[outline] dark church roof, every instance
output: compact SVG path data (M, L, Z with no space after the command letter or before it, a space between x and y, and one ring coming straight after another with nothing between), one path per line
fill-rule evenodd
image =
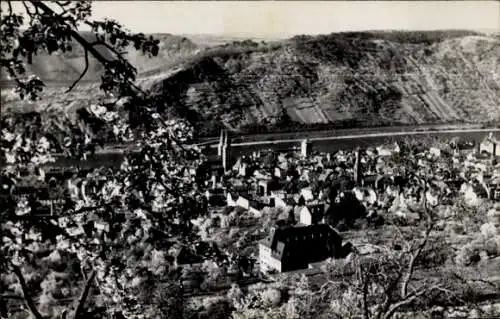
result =
M277 258L278 260L282 259L285 248L289 251L293 251L297 254L302 255L302 254L307 255L307 253L310 249L314 249L316 251L328 249L328 245L335 244L341 244L342 240L341 236L330 226L325 224L315 224L317 225L301 226L279 228L275 230L266 238L261 243L271 248L273 257Z

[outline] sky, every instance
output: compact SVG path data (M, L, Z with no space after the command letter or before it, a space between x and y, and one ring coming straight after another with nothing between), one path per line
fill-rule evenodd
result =
M389 29L408 30L465 29L500 31L500 2L496 1L362 1L358 2L348 1L213 1L100 1L94 3L94 14L96 18L113 17L132 30L147 33L164 32L176 34L209 34L264 37L283 36L302 34L322 34L341 31L356 30L385 30Z
M271 38L276 37L286 37L301 34L325 34L342 31L383 30L425 30L448 29L468 29L484 31L500 31L500 1L94 1L93 6L93 18L100 19L110 16L132 31L148 33L199 34Z

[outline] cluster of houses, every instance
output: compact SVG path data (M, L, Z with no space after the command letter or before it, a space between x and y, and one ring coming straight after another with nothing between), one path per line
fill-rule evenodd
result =
M31 175L22 176L22 174L16 178L10 178L4 177L0 178L1 189L0 192L0 202L2 207L9 207L14 203L27 200L34 209L29 212L33 215L40 217L49 216L53 216L58 208L62 206L65 202L65 188L60 186L60 181L70 177L67 171L56 170L48 170L43 178L35 178Z
M231 142L227 132L222 132L216 156L211 157L199 168L197 174L198 182L206 185L206 196L210 207L228 207L233 211L245 212L258 218L262 216L265 206L283 210L288 218L275 221L266 239L259 242L259 265L262 270L286 271L307 268L309 264L333 257L345 255L348 245L342 243L342 239L335 227L341 210L349 210L349 214L366 217L376 216L383 212L389 212L405 218L413 218L410 207L419 202L420 186L412 181L411 174L428 176L431 181L425 195L431 203L443 198L454 198L460 196L471 205L483 198L500 201L500 148L496 139L491 135L476 145L454 141L445 149L435 147L412 150L410 155L404 152L398 144L350 151L341 150L334 153L313 153L312 146L308 140L303 140L297 150L290 152L260 151L237 158L231 154ZM54 205L62 203L62 193L72 196L84 196L86 187L80 175L71 170L47 169L45 181L15 184L6 179L1 181L0 200L37 197L40 207L46 207L44 212L52 214ZM355 201L357 206L347 206L341 205L348 201ZM63 187L57 180L66 180Z
M438 200L461 196L472 205L481 197L500 201L500 165L496 162L500 157L500 151L493 136L486 137L483 142L475 145L454 141L445 150L434 147L412 150L411 164L402 161L403 152L397 143L389 146L321 154L312 152L311 143L304 139L296 152L280 153L269 151L254 152L251 156L232 157L230 142L227 133L222 133L218 149L218 154L207 161L200 178L205 179L207 187L206 196L212 207L228 206L260 218L265 206L276 207L288 212L289 220L276 220L267 237L259 243L259 265L262 271L274 270L279 272L307 268L311 264L332 257L345 255L348 245L344 244L332 221L332 215L339 214L339 204L353 197L365 214L358 215L367 217L374 216L381 211L390 212L407 219L420 218L411 213L411 206L418 204L422 186L412 180L411 175L427 176L429 181L426 196L429 203L437 204Z

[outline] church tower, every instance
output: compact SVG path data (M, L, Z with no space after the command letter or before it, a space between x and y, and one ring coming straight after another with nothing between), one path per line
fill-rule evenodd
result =
M354 174L354 178L355 182L357 185L361 185L362 177L362 175L360 165L360 150L358 146L355 151L355 155Z
M231 147L231 143L230 139L226 130L225 129L224 134L222 148L222 155L221 153L222 159L222 163L224 170L224 172L228 172L231 168L231 151L230 153Z
M218 153L217 153L220 158L222 155L222 151L224 143L224 130L221 130L220 135L220 137L218 145Z
M301 157L306 158L310 155L311 149L311 144L310 142L307 138L303 140L302 139L300 149Z

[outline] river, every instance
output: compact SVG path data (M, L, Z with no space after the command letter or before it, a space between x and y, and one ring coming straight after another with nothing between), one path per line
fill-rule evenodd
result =
M352 135L346 135L331 137L311 137L310 141L313 151L326 152L333 152L340 149L352 149L358 147L362 148L400 141L409 138L433 138L450 139L457 137L472 141L478 142L484 139L488 132L493 132L497 139L500 137L500 129L474 129L476 130L459 131L455 130L424 132L401 132L375 133ZM240 138L238 143L234 143L231 147L231 153L232 157L236 158L243 155L249 155L256 151L270 149L285 152L300 146L300 139L261 141L253 141L251 140L247 142ZM109 166L119 166L123 159L123 153L119 152L107 152L103 151L84 161L74 160L63 158L59 158L51 166L67 167L68 166L88 167ZM215 155L217 151L217 145L212 144L205 146L204 151L205 155Z

